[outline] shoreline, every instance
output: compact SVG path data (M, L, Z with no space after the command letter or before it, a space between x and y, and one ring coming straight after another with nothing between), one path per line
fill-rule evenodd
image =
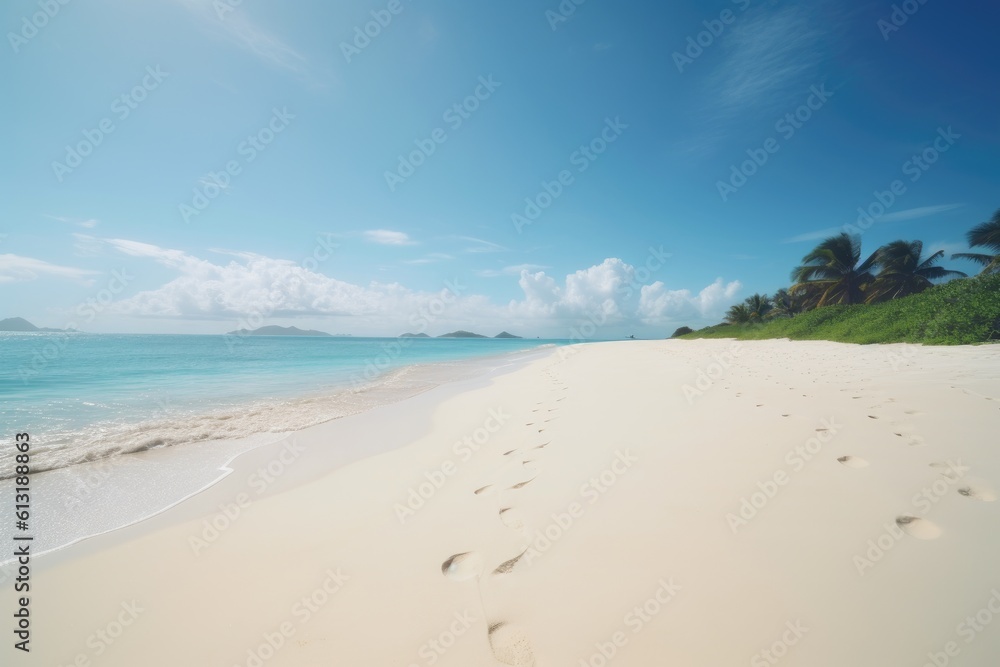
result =
M1000 357L981 347L860 346L810 342L652 341L589 344L547 354L492 377L438 387L406 401L301 432L304 451L294 457L283 442L256 449L234 462L234 473L211 489L148 521L64 549L37 562L33 606L41 659L63 664L87 653L86 636L128 603L137 605L142 615L100 658L104 665L238 664L298 667L335 662L376 665L571 664L605 662L638 666L670 661L694 665L739 664L783 653L784 664L835 667L845 664L922 664L956 640L956 625L988 604L999 587L1000 535L990 529L1000 518L1000 456L990 435L1000 426ZM981 632L955 645L965 664L984 664L1000 650L1000 634ZM258 495L253 475L276 461L286 467ZM87 611L93 628L72 623Z
M289 431L277 432L262 431L242 438L212 439L144 450L46 470L31 476L36 496L49 500L59 495L62 506L74 521L87 523L88 515L80 516L80 510L94 500L89 512L104 514L107 508L134 500L141 494L145 502L151 489L146 483L135 486L136 476L158 488L180 481L163 471L180 470L186 479L191 471L201 479L180 492L162 491L147 509L116 521L114 525L96 528L58 545L43 548L35 556L47 556L86 541L140 524L174 508L220 484L236 471L235 461L260 449L268 450L310 430L402 403L443 387L473 383L512 366L517 367L546 354L551 346L544 344L539 347L465 359L421 362L389 370L357 392L384 389L385 377L422 371L425 377L402 394L387 395L373 405ZM334 394L305 394L298 400L309 400L318 396L332 400L352 391L346 387ZM12 479L0 480L0 500L12 495ZM4 570L13 560L0 558L0 584L4 579ZM449 366L460 368L457 373L440 373ZM44 515L53 514L56 508L52 505ZM109 494L102 499L93 497L100 493Z

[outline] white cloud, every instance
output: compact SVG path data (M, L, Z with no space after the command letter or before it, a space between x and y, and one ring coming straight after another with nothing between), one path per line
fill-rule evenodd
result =
M0 259L0 283L21 282L33 280L43 277L50 277L65 278L88 285L93 283L89 276L98 275L99 272L95 271L57 265L38 259L10 254L1 254Z
M441 311L431 305L441 299L445 286L438 292L415 291L396 283L351 284L305 268L293 262L249 253L229 253L232 260L220 265L181 251L124 239L107 239L100 242L120 253L150 260L174 270L178 276L156 289L143 291L113 303L107 312L127 316L189 319L241 320L257 314L263 317L352 317L352 331L362 327L385 335L414 329L413 320L421 313ZM505 267L505 276L517 271L521 297L500 305L483 296L467 293L464 287L440 316L435 317L429 334L462 327L486 331L514 328L568 338L571 325L600 314L610 325L602 331L611 336L612 326L661 325L675 318L716 318L740 288L738 281L724 284L721 278L695 295L685 290L667 290L661 281L645 286L636 283L636 268L620 259L610 257L599 264L571 273L560 281L531 265Z
M385 245L401 246L408 245L414 245L415 243L406 233L397 231L380 229L376 230L364 231L364 238L370 242Z
M98 225L99 221L95 219L84 219L49 215L45 214L45 217L50 219L88 229L92 229Z
M725 284L722 278L718 278L715 282L703 289L695 296L687 289L670 290L660 281L642 287L639 308L639 314L643 322L649 324L658 324L684 317L694 317L707 318L718 317L742 289L742 284L736 280Z

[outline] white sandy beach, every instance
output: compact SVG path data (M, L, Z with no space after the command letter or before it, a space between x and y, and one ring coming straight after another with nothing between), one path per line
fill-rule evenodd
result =
M237 459L226 480L150 521L70 547L34 562L32 665L170 666L524 666L779 665L817 667L922 665L988 667L1000 652L1000 347L856 346L822 342L649 341L593 344L568 348L459 393L442 388L392 406L308 429ZM346 465L335 465L342 450L379 453Z

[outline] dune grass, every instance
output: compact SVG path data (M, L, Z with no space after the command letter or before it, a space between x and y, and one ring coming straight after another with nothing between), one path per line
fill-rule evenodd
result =
M973 344L1000 339L1000 273L959 280L936 286L916 295L881 303L823 307L788 318L778 318L761 324L719 325L708 327L679 337L683 339L712 338L735 338L743 340L786 338L797 340L824 340L861 344L884 343L916 343L942 345Z

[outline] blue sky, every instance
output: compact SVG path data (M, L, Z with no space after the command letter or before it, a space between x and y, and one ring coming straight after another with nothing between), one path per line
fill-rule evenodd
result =
M996 185L1000 147L995 29L1000 10L974 1L906 3L911 15L887 2L724 0L709 2L481 2L439 1L93 0L81 2L11 0L2 4L5 151L0 182L0 316L23 316L39 325L103 332L221 333L246 323L294 325L359 335L395 335L422 321L431 335L457 328L568 338L583 322L599 322L597 337L668 335L676 326L714 324L729 305L752 293L784 287L795 264L822 237L857 221L859 208L885 211L863 230L866 251L897 238L922 239L929 248L961 252L965 232L1000 207ZM950 260L945 265L972 273L976 267Z

